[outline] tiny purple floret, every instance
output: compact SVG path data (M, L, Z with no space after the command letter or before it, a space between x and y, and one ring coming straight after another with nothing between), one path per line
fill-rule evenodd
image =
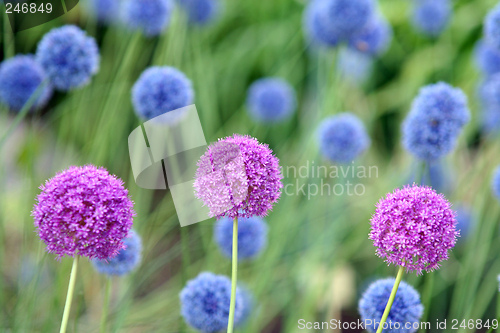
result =
M47 252L56 254L58 259L68 256L73 257L77 255L84 256L90 259L105 259L115 257L124 246L123 240L127 235L132 226L134 216L133 203L124 187L121 179L109 174L107 170L90 165L80 167L73 166L59 173L40 187L41 192L37 197L37 201L32 212L39 237L45 242Z
M429 272L439 268L440 262L448 258L448 250L454 247L459 233L455 228L456 222L455 213L450 209L450 204L442 194L438 194L430 187L413 185L398 189L388 194L378 202L376 210L371 219L371 231L369 237L377 248L376 253L379 257L384 258L387 263L406 267L406 271L415 271L420 275L423 270Z

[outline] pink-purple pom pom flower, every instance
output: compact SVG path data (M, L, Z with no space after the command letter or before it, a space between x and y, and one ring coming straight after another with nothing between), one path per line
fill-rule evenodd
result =
M450 204L442 194L437 194L432 188L413 185L396 190L380 200L371 221L371 232L369 237L377 248L376 252L379 257L384 258L387 263L406 267L407 271L417 271L417 274L421 274L422 270L429 272L439 268L439 263L448 258L448 250L454 247L459 233L455 227L456 223L455 214L450 208Z
M226 216L232 218L257 216L264 217L280 197L282 185L282 176L278 158L274 156L268 146L260 143L255 138L234 134L210 145L205 153L199 160L194 186L197 197L209 208L211 217L221 217Z
M40 187L41 191L37 198L38 202L35 206L32 213L39 236L47 245L46 250L50 253L58 254L58 258L79 255L92 259L96 258L100 259L113 258L124 246L123 241L132 226L132 221L135 214L132 202L121 180L110 174L103 168L88 165L81 167L72 167L59 173Z

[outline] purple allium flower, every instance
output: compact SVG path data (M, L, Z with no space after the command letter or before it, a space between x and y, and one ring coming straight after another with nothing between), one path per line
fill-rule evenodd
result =
M365 53L360 52L350 48L341 48L338 53L337 66L343 77L351 81L355 84L360 85L367 81L372 73L373 67L373 57Z
M134 231L130 229L129 234L123 241L126 248L121 249L118 254L113 258L109 258L104 260L98 259L93 259L92 263L97 271L101 274L122 276L129 273L137 267L141 261L142 241L139 235Z
M45 71L35 60L32 55L18 55L4 61L0 64L0 102L7 105L11 109L17 111L21 110L23 106L27 103L32 94L36 91L38 87L47 77ZM32 109L37 109L45 106L52 95L53 91L49 83L45 82L46 85L33 105Z
M419 0L414 2L412 17L412 23L416 30L425 35L432 37L437 37L446 28L452 13L452 8L450 0Z
M112 22L116 20L120 9L120 0L89 0L89 8L92 14L96 17L98 21L107 23Z
M132 100L136 114L140 117L148 120L154 118L163 114L192 104L194 97L194 93L191 81L180 71L172 67L159 67L155 66L147 69L142 73L132 88Z
M215 333L221 331L227 327L228 323L231 292L231 281L227 277L207 272L203 272L194 279L187 282L187 284L180 293L181 309L181 313L187 323L194 328L205 333ZM236 326L242 323L244 312L244 299L240 287L236 287L234 321Z
M219 0L177 0L180 7L186 11L188 19L191 24L201 25L205 25L213 22L219 13L221 5Z
M92 259L96 258L101 259L113 258L124 247L123 240L127 235L132 225L134 216L133 203L124 187L122 181L109 173L106 169L89 165L81 167L72 167L59 173L39 188L43 191L37 196L37 202L32 212L39 237L46 243L47 252L57 254L58 258L79 255Z
M374 15L374 17L358 32L352 35L349 39L349 46L360 52L369 54L374 56L378 56L384 53L389 46L392 39L393 32L391 26L383 16L379 15Z
M286 81L280 78L272 78L270 77L257 80L252 84L248 90L247 101L247 108L251 117L255 120L261 122L268 122L273 123L282 121L290 117L296 110L297 104L295 92L292 86Z
M460 88L454 88L446 83L441 82L430 85L421 88L418 95L414 100L410 111L402 126L403 134L403 145L408 151L420 159L428 161L433 161L449 153L455 146L458 137L462 128L470 119L470 113L467 104L467 98Z
M45 35L38 44L36 54L36 59L45 70L54 87L59 90L66 91L81 87L89 83L92 76L98 72L100 59L98 47L93 37L87 36L83 30L73 25L67 25L62 27L53 29Z
M256 257L260 254L267 244L267 223L262 219L256 216L249 218L240 218L238 222L238 259L252 259ZM229 258L232 258L232 251L233 223L232 219L226 217L218 220L214 227L214 237L217 244L223 255Z
M133 30L140 30L145 36L156 36L161 34L166 29L170 22L170 20L174 6L173 0L124 0L123 5L123 13L122 11L123 20L128 27Z
M490 45L485 40L481 40L476 43L474 52L475 60L477 65L481 71L485 76L490 76L499 72L500 72L500 51Z
M486 41L493 47L500 50L500 4L497 4L487 15L484 20L484 33Z
M424 309L421 303L419 293L410 285L403 281L401 281L392 306L387 319L387 328L382 331L386 333L412 333L417 331L419 326L415 323L419 323ZM364 327L371 333L375 333L377 330L395 281L394 277L378 280L371 284L365 292L359 302L358 307L362 322L373 323Z
M349 163L355 159L370 146L370 139L363 124L360 119L351 113L345 112L324 119L319 126L318 131L318 138L320 150L324 157L332 161L340 163Z
M448 250L454 246L459 233L455 228L455 213L450 209L450 204L442 194L438 194L431 188L414 185L405 187L388 194L378 202L376 210L371 219L371 232L369 237L377 248L376 253L379 257L384 258L387 263L406 267L407 271L417 271L417 274L421 274L422 270L429 272L439 268L439 262L448 259Z
M226 216L233 219L237 217L244 217L248 218L254 216L264 217L281 196L282 176L278 158L272 152L266 144L262 144L252 137L236 135L222 139L210 145L205 153L199 160L194 185L196 194L210 210L210 216L220 218Z

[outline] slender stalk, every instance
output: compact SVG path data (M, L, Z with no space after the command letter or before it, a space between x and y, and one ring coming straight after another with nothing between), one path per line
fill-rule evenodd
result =
M415 179L415 183L419 185L423 185L425 180L426 172L426 163L427 162L423 161L417 167L417 171Z
M106 282L104 298L102 313L100 327L100 332L102 333L106 333L106 326L107 318L109 310L110 299L111 287L111 277L107 277L109 278L106 278Z
M63 316L60 329L60 333L65 333L66 331L73 296L74 292L77 272L78 266L78 260L79 256L75 255L73 262L68 289Z
M404 271L404 267L400 266L397 274L395 282L388 301L382 317L378 328L376 333L380 333L383 331L383 327L387 319L389 314L396 295L400 282L401 282Z
M15 50L14 37L13 28L14 27L9 24L9 19L8 15L5 11L4 13L3 22L3 28L4 34L3 38L4 48L4 58L6 59L14 56L15 54Z
M233 224L233 233L232 256L232 273L231 292L230 307L227 333L232 333L234 325L235 301L236 292L237 274L238 250L238 218L236 217Z

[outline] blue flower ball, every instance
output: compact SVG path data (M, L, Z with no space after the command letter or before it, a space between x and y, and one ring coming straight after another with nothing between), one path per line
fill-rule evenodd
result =
M124 0L123 4L122 15L124 23L132 30L140 30L145 36L156 36L161 34L166 29L170 22L170 20L174 6L173 0Z
M415 29L419 32L430 37L438 37L446 27L452 14L452 8L450 0L419 0L414 2L413 12L411 21Z
M385 18L377 14L363 29L351 36L349 40L349 46L354 49L360 52L375 56L379 56L385 52L389 46L393 36L392 28Z
M231 291L231 281L227 277L207 272L203 272L194 279L187 282L187 284L180 293L181 313L187 323L195 329L205 333L214 333L227 329L229 314ZM244 312L244 299L241 292L240 287L236 287L234 322L236 326L240 325Z
M387 324L391 322L392 329L388 327L382 331L385 333L412 333L417 331L418 327L416 323L419 323L424 309L421 303L419 293L411 286L404 281L401 281L392 306L387 319ZM359 312L361 316L361 320L368 323L365 328L371 333L376 332L392 290L395 280L394 278L387 278L378 280L371 284L361 297L358 306ZM366 321L371 319L372 325L369 325L370 321ZM377 321L377 325L373 324Z
M351 113L346 112L326 118L320 125L318 129L318 138L320 150L324 157L334 162L343 163L349 163L354 160L370 146L370 139L363 124L360 119Z
M470 113L467 104L467 97L459 88L455 88L443 82L426 86L421 89L418 95L414 100L410 112L404 122L402 127L403 137L403 146L411 153L421 160L432 161L436 160L450 152L455 147L458 135L465 124L469 122L470 118Z
M99 22L107 23L115 21L120 12L120 0L89 0L89 3L88 3L91 14L93 14Z
M67 91L84 86L90 82L90 78L98 72L100 58L98 48L94 38L87 36L84 31L73 25L67 25L62 27L53 29L42 38L37 47L36 55L36 59L45 70L53 86L57 89L63 91Z
M371 75L373 68L373 64L374 62L373 57L368 54L360 52L354 49L348 48L341 48L339 51L337 61L337 67L343 77L357 85L361 85L367 81Z
M469 236L473 226L473 213L471 209L465 205L461 204L454 208L457 214L456 217L457 224L456 225L456 229L460 231L460 237L458 241L465 239Z
M500 51L493 47L483 40L477 42L474 52L475 60L477 65L481 71L485 76L490 76L500 72Z
M340 41L341 36L334 26L330 24L330 20L326 12L329 1L327 0L312 0L308 5L304 13L304 29L307 36L314 44L330 47L335 47Z
M250 218L238 218L238 259L254 259L260 254L267 244L267 232L268 230L266 222L260 217L255 216ZM219 219L214 226L214 238L222 254L230 259L232 255L233 219L228 218Z
M213 22L216 18L220 11L220 4L219 0L177 0L180 7L186 11L188 19L191 24L200 25L205 25Z
M182 72L172 67L158 67L154 66L147 69L143 72L132 88L132 101L136 114L141 118L148 120L156 117L170 111L175 110L193 104L194 97L194 93L191 82Z
M295 112L297 105L295 92L292 86L285 80L278 78L264 78L256 81L249 87L247 98L247 108L250 115L254 120L259 122L276 123L287 119Z
M117 256L106 260L94 259L93 258L92 263L95 268L100 274L122 276L127 274L134 270L139 265L141 261L142 241L139 235L131 229L128 236L123 241L126 248L120 250Z
M11 109L15 111L20 111L32 95L47 77L45 71L35 60L33 56L29 55L18 55L0 63L0 102L6 105ZM50 83L44 82L45 86L31 108L32 110L40 108L46 105L53 93Z
M486 41L495 49L500 50L500 4L498 4L489 12L485 18L483 28Z

